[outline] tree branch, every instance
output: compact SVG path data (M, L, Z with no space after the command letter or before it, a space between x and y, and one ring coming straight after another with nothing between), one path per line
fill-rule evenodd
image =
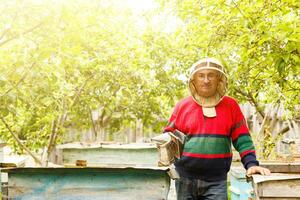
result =
M283 128L276 134L276 136L280 136L284 134L290 130L289 126L287 126Z
M95 124L93 120L93 117L91 108L88 106L90 117L91 122L93 131L94 133L95 138L97 138L97 132Z
M0 37L0 42L4 37L8 32L9 32L10 28L6 28L8 29L4 30ZM11 23L15 22L15 20L16 20L18 15L18 11L16 11Z
M49 160L49 156L53 149L54 145L56 142L57 136L60 128L63 127L66 120L67 119L68 111L69 110L65 109L58 119L58 125L57 123L53 124L52 122L52 131L48 146L47 150L48 154L47 156L47 160ZM93 78L94 74L91 74L84 82L81 86L77 93L76 94L69 108L72 108L77 102L78 101L79 97L84 89L84 88L89 80L92 78ZM55 129L54 127L55 124Z
M245 19L250 21L251 22L251 26L253 26L253 21L247 17L246 16L239 7L237 3L233 0L232 1L233 3L237 9L243 17Z
M257 102L251 93L247 93L240 90L241 89L234 88L234 89L236 92L241 94L246 97L249 102L255 107L257 111L262 117L263 118L265 118L265 115L261 108L258 104Z
M17 84L9 89L1 95L1 98L7 94L15 88L19 86L20 83L24 81L28 74L28 70L27 72L25 72L21 78L17 83ZM29 69L31 70L34 66L35 65L35 61L34 64L33 62Z
M7 39L2 42L0 42L0 47L7 43L8 42L17 38L21 35L24 35L29 33L33 31L39 27L44 23L42 22L40 22L40 23L33 27L19 34L14 35L16 36L12 36L12 37Z
M277 121L278 117L277 119L277 115L279 108L279 104L276 108L275 112L272 113L272 118L270 122L270 132L273 133L274 128L278 120Z
M42 165L42 162L24 145L23 144L18 137L18 135L12 131L11 127L9 126L2 115L0 114L1 121L2 121L5 126L11 134L15 139L16 141L22 149L24 149L29 155L33 157L33 158L38 164Z
M49 149L51 149L51 145L53 141L54 136L56 131L57 124L57 120L53 120L52 122L51 129L51 135L49 140L49 144L47 150L48 148L48 154L49 152L50 154Z

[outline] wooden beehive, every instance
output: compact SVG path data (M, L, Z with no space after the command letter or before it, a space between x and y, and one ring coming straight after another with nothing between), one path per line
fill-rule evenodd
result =
M37 199L92 200L118 200L122 199L127 200L138 200L145 199L150 200L167 199L170 185L170 179L167 173L167 168L135 168L109 167L105 168L99 167L74 167L68 168L63 167L59 168L17 168L3 169L8 175L7 193L2 195L4 198L11 199L17 199L28 200Z
M108 165L120 165L143 166L158 166L158 154L156 146L153 144L93 144L91 145L75 143L68 144L60 145L57 147L59 154L57 157L60 158L54 163L66 165L75 164L77 160L86 160L87 163L91 165L103 164Z
M277 173L273 173L271 176L253 175L253 187L255 192L256 200L293 200L300 199L300 174Z
M252 183L255 195L255 200L293 200L300 199L300 163L269 163L261 165L268 168L272 171L271 176L253 175L252 178Z

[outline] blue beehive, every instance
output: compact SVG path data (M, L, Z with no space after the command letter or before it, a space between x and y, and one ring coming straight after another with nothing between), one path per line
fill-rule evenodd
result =
M20 200L45 199L58 200L62 199L67 200L118 200L122 199L127 200L159 200L166 200L167 198L170 186L170 179L167 173L167 168L145 168L123 167L109 167L105 168L101 167L70 167L66 168L62 167L54 168L7 168L2 170L8 174L8 184L6 193L2 195L8 196L8 199Z
M246 172L244 168L240 167L235 167L230 169L230 181L231 185L230 185L229 189L231 193L231 199L234 200L248 200L253 198L254 200L254 194L252 185L246 181Z

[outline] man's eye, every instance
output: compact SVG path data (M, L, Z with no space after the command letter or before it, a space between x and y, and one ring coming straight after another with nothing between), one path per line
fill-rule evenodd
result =
M218 76L215 74L209 74L208 77L211 78L216 78Z

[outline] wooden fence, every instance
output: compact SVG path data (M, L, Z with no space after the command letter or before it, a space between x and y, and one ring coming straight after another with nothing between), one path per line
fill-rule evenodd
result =
M274 140L275 144L275 154L290 154L294 151L300 152L300 147L299 143L300 139L300 120L285 120L284 117L287 111L285 111L282 107L276 108L271 105L267 105L264 111L265 115L271 118L274 123L272 128L271 135ZM249 104L240 105L242 111L246 119L248 127L252 135L254 142L258 142L264 139L262 135L262 126L264 122L264 118L261 115L257 113L255 108ZM288 127L289 129L287 132L279 135L278 133ZM296 147L298 149L292 149Z
M84 142L107 141L113 141L117 143L131 143L136 142L140 143L145 142L150 142L150 138L160 133L145 133L143 127L141 120L137 120L134 122L132 122L131 127L126 127L119 131L113 134L109 134L104 130L101 134L97 136L93 127L85 131L81 131L70 129L69 132L64 140L65 143L76 142ZM267 105L264 112L272 118L276 118L275 123L272 130L272 136L276 138L276 133L280 132L284 127L289 127L289 131L284 134L275 141L276 145L275 150L276 151L272 153L289 154L291 151L291 147L295 143L300 142L300 120L296 121L287 120L283 120L285 110L281 108L276 109L271 105ZM247 103L240 106L243 113L245 117L254 141L261 141L263 138L261 134L262 125L264 120L252 105ZM297 150L300 152L300 149Z

